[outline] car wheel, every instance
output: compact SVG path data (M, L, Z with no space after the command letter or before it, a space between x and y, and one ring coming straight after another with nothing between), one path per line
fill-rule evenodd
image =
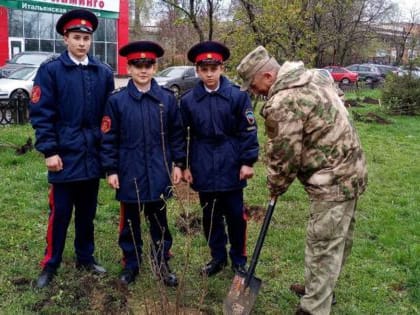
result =
M172 85L170 88L173 92L176 97L178 97L180 94L180 88L176 85Z
M367 77L365 81L367 82L365 83L372 84L373 83L373 79L369 77Z
M341 81L342 84L346 85L350 84L350 80L347 78L343 78Z
M19 89L11 93L10 98L11 99L18 99L20 97L23 99L29 99L29 94L25 91L21 89Z

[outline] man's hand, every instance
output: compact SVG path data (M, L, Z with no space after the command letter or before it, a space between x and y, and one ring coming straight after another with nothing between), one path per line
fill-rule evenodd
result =
M190 169L185 169L183 172L183 178L187 183L191 184L193 183L193 179Z
M63 168L63 164L61 159L59 155L54 155L45 159L45 161L48 171L53 172L58 172L62 170Z
M173 169L173 173L172 176L173 180L173 184L179 184L182 178L183 177L181 168L175 166Z
M253 177L254 173L253 167L250 167L246 165L242 165L240 171L240 180L244 180L249 179Z
M114 174L107 176L107 181L109 186L114 189L119 189L119 179L117 174Z

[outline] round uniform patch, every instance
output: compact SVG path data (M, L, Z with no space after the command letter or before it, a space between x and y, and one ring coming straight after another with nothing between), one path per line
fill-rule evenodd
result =
M103 133L107 133L111 128L111 118L108 116L104 116L102 120L101 126L101 130Z
M255 117L253 111L249 110L250 111L246 111L245 115L246 115L247 120L250 125L253 125L255 122Z
M38 103L40 99L41 95L41 90L40 86L36 85L37 86L33 86L31 94L31 102L34 103Z

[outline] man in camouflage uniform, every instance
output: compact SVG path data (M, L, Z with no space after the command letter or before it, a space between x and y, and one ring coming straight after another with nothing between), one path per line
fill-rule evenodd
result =
M284 194L296 176L304 186L310 198L310 216L307 228L305 256L305 285L299 307L296 314L306 314L321 315L330 313L334 289L341 270L351 250L355 218L356 201L365 188L367 181L367 173L364 155L357 134L349 119L348 113L330 80L315 70L306 70L302 62L286 62L280 66L264 47L259 46L243 59L237 69L243 81L242 90L249 90L255 94L266 96L268 100L261 112L265 120L266 131L268 138L266 151L267 155L268 185L271 195L279 195Z

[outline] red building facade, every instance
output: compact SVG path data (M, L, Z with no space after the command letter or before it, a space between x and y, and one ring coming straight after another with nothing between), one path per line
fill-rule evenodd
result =
M129 0L13 0L0 0L0 67L16 54L23 51L48 51L61 53L65 48L62 38L55 30L55 23L61 15L71 9L82 8L91 10L98 16L99 22L98 28L93 37L93 43L91 49L91 53L111 66L118 75L126 75L126 59L118 56L118 49L129 41Z

